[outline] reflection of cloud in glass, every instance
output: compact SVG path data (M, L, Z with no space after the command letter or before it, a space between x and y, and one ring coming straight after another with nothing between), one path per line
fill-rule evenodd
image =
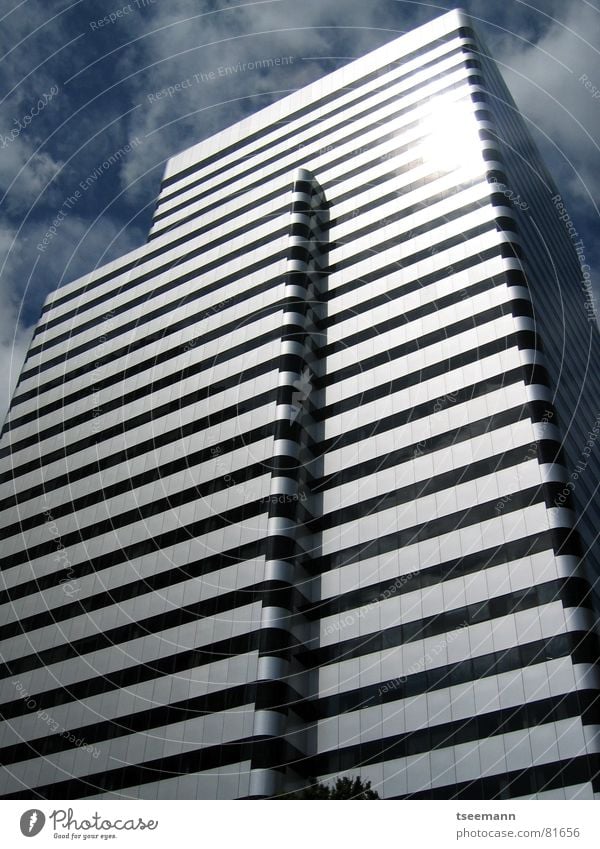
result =
M478 135L478 125L469 103L464 101L451 101L440 97L431 101L431 113L424 120L424 128L427 134L420 145L424 162L436 170L444 172L458 171L468 177L475 177L485 172L481 141Z

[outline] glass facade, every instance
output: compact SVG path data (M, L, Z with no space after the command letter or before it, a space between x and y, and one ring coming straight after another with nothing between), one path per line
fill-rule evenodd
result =
M167 164L147 245L53 292L44 306L1 438L0 504L3 533L0 644L0 795L4 798L258 798L293 792L310 778L361 774L386 798L592 798L600 792L596 602L598 510L589 501L600 470L589 455L589 475L575 471L593 430L599 368L597 329L586 311L580 260L556 210L556 191L502 80L465 13L454 11L397 39L183 152Z

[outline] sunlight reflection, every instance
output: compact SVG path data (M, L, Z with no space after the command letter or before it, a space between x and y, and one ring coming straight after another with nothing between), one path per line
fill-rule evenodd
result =
M427 133L426 138L420 143L421 151L424 161L435 169L443 172L460 171L464 176L475 177L485 172L485 165L482 154L482 144L477 131L477 123L469 102L450 101L441 97L431 102L431 114L424 119L424 127Z

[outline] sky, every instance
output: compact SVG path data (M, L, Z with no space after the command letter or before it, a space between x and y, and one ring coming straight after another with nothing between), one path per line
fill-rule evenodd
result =
M253 3L224 0L2 0L0 14L0 422L3 418L45 297L60 286L144 243L166 159L277 99L456 6L455 2L424 3L406 0L265 0ZM467 0L460 5L469 12L493 55L556 181L573 224L582 237L596 295L600 301L600 248L597 241L600 174L600 0ZM261 69L259 60L288 56L288 62ZM257 63L258 68L243 70L244 63Z

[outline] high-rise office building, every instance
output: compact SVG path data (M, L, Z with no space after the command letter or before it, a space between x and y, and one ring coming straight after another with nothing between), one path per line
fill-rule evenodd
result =
M183 152L167 164L147 245L52 293L43 310L4 428L2 444L2 569L0 789L3 798L248 798L285 794L316 778L358 774L387 798L591 798L600 791L599 682L594 585L600 568L593 544L599 517L592 500L599 469L592 449L599 426L591 410L600 372L593 304L558 195L512 100L466 15L456 10L412 31Z

